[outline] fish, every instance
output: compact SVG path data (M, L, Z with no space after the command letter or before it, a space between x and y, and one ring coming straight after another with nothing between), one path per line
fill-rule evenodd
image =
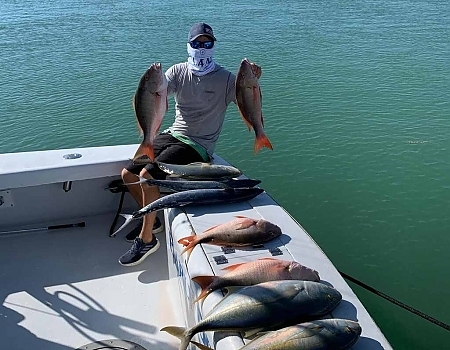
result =
M201 293L193 302L203 300L208 295L215 290L230 286L245 286L252 285L273 280L305 280L318 282L320 279L318 272L295 261L290 261L272 258L262 258L249 262L236 264L223 268L227 273L222 276L196 276L191 279L200 285L202 289Z
M155 161L153 142L161 126L163 118L168 108L167 93L167 80L163 71L161 63L153 63L145 72L141 77L139 81L138 86L132 100L132 104L140 133L143 139L133 158L135 160L140 158L146 155L151 161Z
M318 282L291 280L282 280L265 282L245 287L222 298L202 320L190 328L171 326L164 327L160 330L177 337L181 340L179 350L185 350L194 335L200 332L211 331L235 331L244 332L247 337L258 332L275 330L322 317L332 311L342 300L342 296L339 291L334 288Z
M258 220L243 216L236 216L236 218L225 223L211 227L202 233L197 235L186 236L177 241L185 247L181 254L191 251L197 244L204 243L221 246L231 246L240 247L267 242L281 235L282 231L278 226L264 219L258 219Z
M142 177L140 181L124 184L127 185L133 185L137 184L146 183L149 185L154 185L165 188L170 189L176 192L195 189L214 189L239 188L250 188L258 185L262 181L251 179L230 179L222 181L211 181L207 180L203 181L177 180L171 179L167 180L147 179Z
M159 168L163 171L172 176L176 176L184 178L209 179L218 179L233 178L242 175L241 171L233 166L227 165L212 164L204 162L197 162L184 165L171 164L160 162L156 162Z
M256 64L251 62L245 57L241 62L241 63L236 76L236 103L241 116L244 122L247 126L249 130L253 129L255 133L254 154L258 153L263 147L273 150L273 146L264 131L264 122L262 112L262 98L259 80L262 72L261 67Z
M351 320L334 318L330 319L317 320L283 328L275 331L269 332L259 337L254 339L238 350L333 350L338 349L343 350L351 348L358 340L362 332L362 329L359 323ZM212 349L195 341L190 341L202 350L212 350Z
M264 189L258 188L231 188L229 189L196 189L173 193L167 195L156 200L131 214L120 214L126 219L123 225L113 233L110 235L113 237L127 226L132 221L141 218L149 213L165 209L185 206L190 204L197 205L204 205L222 203L232 203L249 200L264 192Z

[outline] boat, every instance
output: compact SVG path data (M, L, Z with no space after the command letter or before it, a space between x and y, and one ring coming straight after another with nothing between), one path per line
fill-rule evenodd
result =
M165 350L178 349L180 340L160 329L169 325L189 327L201 320L224 296L221 290L214 291L201 303L193 303L201 288L190 278L201 275L221 275L225 266L266 257L294 260L318 271L322 280L336 288L342 295L342 301L326 318L340 318L358 321L362 328L362 334L352 348L356 350L390 350L391 346L364 306L330 260L304 228L279 204L266 192L244 202L200 206L190 205L180 208L171 208L158 212L166 230L157 236L162 246L141 264L133 267L122 267L117 260L131 245L124 238L126 232L110 238L111 230L123 223L123 217L113 226L117 213L131 213L138 208L128 193L108 190L109 185L120 178L120 172L138 146L133 144L113 146L67 149L0 154L0 275L2 348L9 349L137 349L156 349ZM230 220L237 215L267 219L282 228L282 235L262 246L238 249L228 249L204 244L196 247L188 259L186 254L180 254L183 248L177 241L193 232L200 233L210 227ZM238 333L222 332L206 332L195 335L194 340L218 350L240 349L247 341ZM214 163L228 164L225 159L215 154ZM264 189L264 181L259 186Z

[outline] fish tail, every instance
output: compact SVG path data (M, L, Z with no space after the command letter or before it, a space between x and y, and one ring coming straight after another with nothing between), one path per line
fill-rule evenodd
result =
M185 247L181 253L181 255L187 252L187 260L189 260L189 258L193 249L194 248L196 244L192 243Z
M190 245L193 241L195 238L195 236L193 235L189 236L187 236L182 238L178 240L178 244L179 243L186 247Z
M204 350L213 350L213 349L207 346L202 344L195 341L191 341L192 344L196 345L199 349Z
M110 235L110 237L115 237L117 233L124 229L134 218L133 215L129 214L119 214L122 216L126 219L124 223L115 232Z
M172 326L168 326L163 328L162 327L161 331L164 331L180 339L181 343L179 347L179 350L186 350L192 337L192 335L183 327Z
M143 156L147 156L151 161L154 161L155 157L154 154L154 150L153 145L143 141L137 150L133 158L133 160L135 160Z
M264 134L260 135L258 135L255 140L254 149L254 153L256 154L264 147L268 148L272 150L273 150L273 147L267 136Z
M199 284L202 289L200 294L199 295L194 301L193 303L204 299L208 295L209 295L211 291L209 287L211 284L216 278L215 276L197 276L191 279L198 284Z
M192 236L187 236L182 238L178 240L178 243L182 244L185 247L181 253L181 255L187 252L187 259L189 259L192 249L197 245L197 241L195 239L196 236L194 235L190 235Z

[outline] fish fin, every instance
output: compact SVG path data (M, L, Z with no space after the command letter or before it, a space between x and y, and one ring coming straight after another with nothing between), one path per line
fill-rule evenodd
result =
M261 92L259 85L255 86L253 86L252 93L253 91L252 97L253 95L253 104L256 105L260 104Z
M256 154L264 147L268 148L272 150L273 150L273 147L267 136L264 134L260 135L258 135L255 140L254 149L254 153Z
M198 284L199 284L202 289L206 289L211 283L211 282L218 277L215 276L197 276L192 278L192 280Z
M151 160L154 161L154 152L153 145L152 145L142 142L135 154L133 158L133 160L135 160L145 155Z
M205 299L207 295L211 293L212 290L208 289L208 288L211 284L217 277L215 276L198 276L193 278L192 279L192 280L201 286L202 290L198 297L193 301L193 303Z
M246 219L240 222L240 224L235 228L238 230L240 230L248 228L256 224L257 220L250 218L244 217L242 217Z
M136 95L133 95L132 100L132 105L135 116L138 129L139 136L142 137L143 135L143 130L141 126L137 117L136 110L135 102L136 100Z
M226 267L221 270L229 272L233 271L240 266L246 264L244 263L236 263L238 264L234 264Z
M125 183L123 184L127 186L140 184L144 183L153 184L153 179L148 179L141 176L139 176L139 178L140 180L135 182L129 183Z
M241 215L235 215L236 218L249 218L247 216Z
M213 350L213 349L207 346L195 341L191 341L191 343L198 347L201 350Z
M243 113L242 113L240 109L239 110L240 114L242 118L242 119L247 127L249 132L250 131L253 129L253 125L245 118Z
M195 246L195 245L191 247L186 247L181 254L182 254L186 252L187 253L186 257L186 261L189 261L190 257Z
M258 328L256 329L248 330L244 332L243 331L244 335L245 338L249 338L254 336L258 333L264 330L264 328Z
M193 162L191 163L187 164L189 165L209 165L209 163L203 162Z
M192 335L188 334L187 330L183 327L173 326L166 326L168 327L164 327L159 331L163 331L168 333L180 339L181 343L179 347L179 350L186 350L192 337Z
M215 226L210 227L204 231L202 232L205 233L214 229L219 226L221 225L219 224L217 225L213 225Z
M160 127L161 129L162 121L157 127L155 131L155 134L158 135L159 133Z
M257 79L261 79L260 78L262 74L262 70L261 67L257 64L252 62L250 62L251 68L253 73Z
M129 214L119 214L122 216L126 219L124 223L115 232L110 235L110 237L115 237L117 233L124 229L134 218L133 219L133 215Z

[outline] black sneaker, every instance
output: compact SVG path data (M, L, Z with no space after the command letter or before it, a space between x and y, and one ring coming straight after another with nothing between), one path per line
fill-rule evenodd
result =
M159 242L155 236L153 236L153 240L149 243L144 243L142 239L138 237L134 241L132 247L124 254L119 258L119 263L124 266L132 266L137 265L144 261L146 257L158 250L160 246Z
M142 219L141 219L138 225L125 236L126 241L130 242L131 243L138 237L142 229L143 222ZM155 234L159 233L163 231L163 227L161 222L159 218L157 216L156 218L153 227L153 234Z

